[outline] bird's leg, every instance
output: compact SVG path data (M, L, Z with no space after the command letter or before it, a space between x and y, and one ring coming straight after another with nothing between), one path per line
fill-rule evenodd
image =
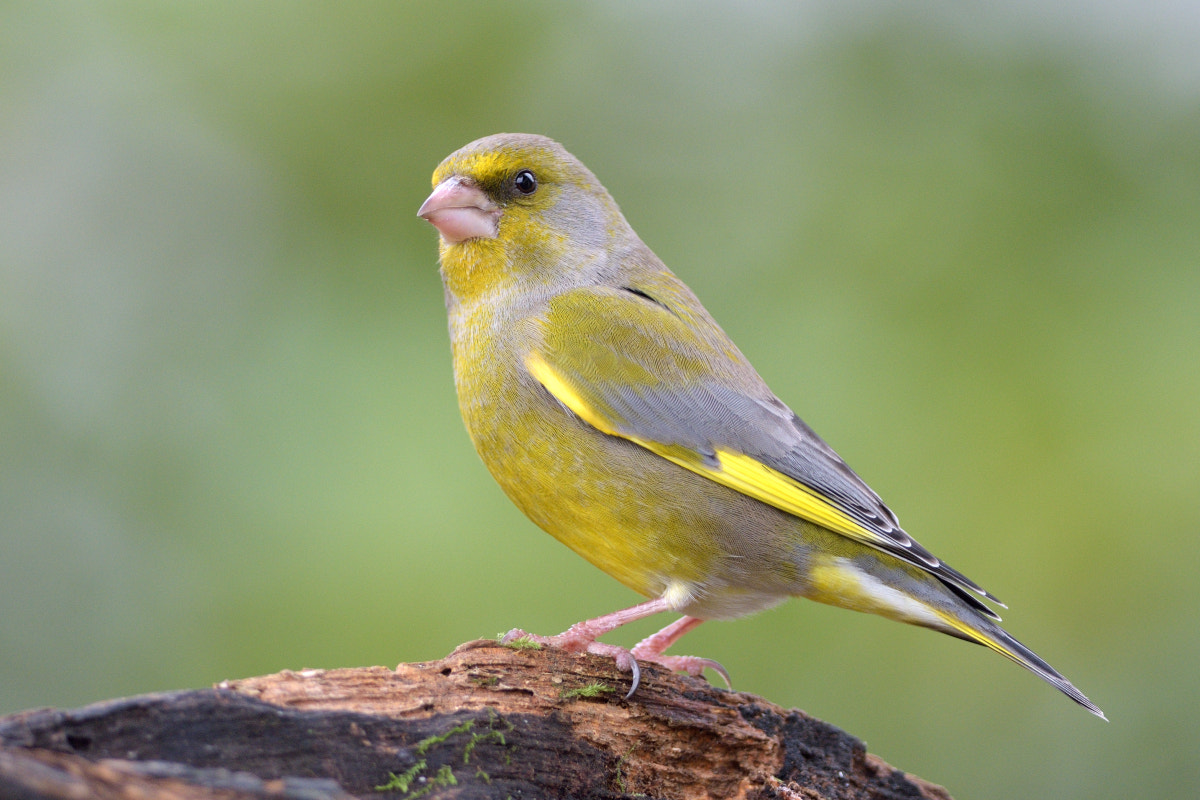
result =
M638 687L640 680L640 671L635 656L627 649L614 645L598 642L597 638L626 624L671 609L666 600L658 597L629 608L577 623L561 634L549 637L534 635L519 629L512 629L502 637L501 642L507 644L519 639L526 639L546 646L560 648L572 652L585 652L614 658L619 670L632 673L632 686L625 698L631 697Z
M685 634L699 625L704 620L694 617L684 616L637 644L631 651L633 658L658 663L673 671L682 671L698 678L706 667L720 674L728 688L732 688L728 672L718 661L695 656L674 656L664 655L664 651Z
M673 671L682 671L698 678L706 667L715 670L731 689L731 684L728 672L718 661L694 656L664 656L664 651L704 620L686 615L645 639L630 650L618 646L595 641L601 636L629 623L670 609L668 602L660 597L631 607L577 623L557 636L539 636L514 628L504 635L501 640L505 644L521 639L573 652L586 652L597 655L612 657L620 671L632 673L632 685L625 699L632 697L640 682L639 659L659 664Z

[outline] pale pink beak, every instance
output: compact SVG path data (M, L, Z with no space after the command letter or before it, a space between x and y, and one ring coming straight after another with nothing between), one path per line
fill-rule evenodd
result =
M474 238L495 238L498 234L498 223L501 211L471 179L461 176L452 176L439 184L418 210L418 216L424 218L436 227L445 243L455 244Z

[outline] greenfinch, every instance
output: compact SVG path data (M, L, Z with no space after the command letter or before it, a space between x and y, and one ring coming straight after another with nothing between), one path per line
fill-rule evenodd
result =
M697 675L707 666L729 676L712 659L665 654L668 647L703 620L737 618L797 596L933 629L985 646L1030 670L1100 718L1103 712L1061 674L996 624L999 617L979 598L1000 601L911 539L885 504L810 427L778 399L693 294L636 235L605 188L583 164L552 139L529 134L499 134L477 140L448 156L433 173L434 190L417 213L437 228L457 392L464 423L482 460L507 495L533 522L601 569L650 600L628 609L578 623L559 636L531 638L552 646L613 656L637 686L639 659ZM627 622L665 611L684 615L628 651L596 639Z

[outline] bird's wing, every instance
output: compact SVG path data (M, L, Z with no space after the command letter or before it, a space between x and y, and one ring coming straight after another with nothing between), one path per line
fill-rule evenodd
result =
M575 289L554 298L540 323L539 343L526 357L526 369L545 389L576 416L602 433L625 438L691 471L854 540L890 554L931 573L955 589L967 589L996 600L980 587L939 560L901 529L893 513L841 458L769 390L720 329L705 315L700 317L653 287ZM995 617L994 612L961 591L955 592L979 611Z

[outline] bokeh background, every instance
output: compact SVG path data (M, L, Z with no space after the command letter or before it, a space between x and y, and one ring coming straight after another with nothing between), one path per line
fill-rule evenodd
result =
M809 711L858 735L880 756L966 797L1194 797L1200 794L1200 36L1198 6L1169 2L861 3L547 3L15 3L0 5L0 713L182 687L291 668L369 665L438 658L463 641L520 626L547 633L639 599L529 524L493 485L462 431L453 390L433 228L414 217L438 161L474 137L512 129L558 137L602 178L642 237L694 288L775 389L880 492L920 541L1009 602L1009 628L1074 680L1113 720L1106 726L1003 658L926 631L799 601L745 621L704 625L681 648L722 660L740 688ZM629 645L666 619L612 637Z

